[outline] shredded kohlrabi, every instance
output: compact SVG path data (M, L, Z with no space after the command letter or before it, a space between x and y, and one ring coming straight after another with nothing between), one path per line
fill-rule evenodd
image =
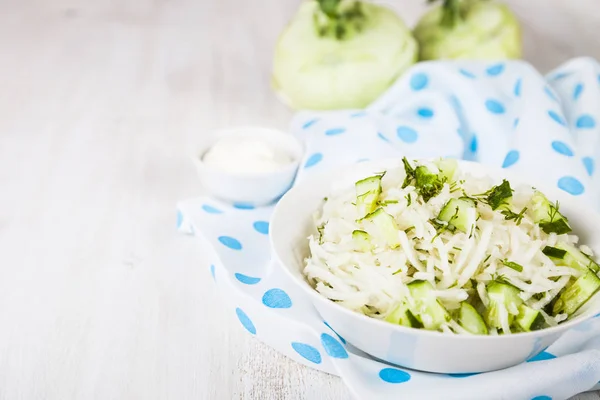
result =
M568 319L600 289L599 266L593 259L590 247L578 245L578 237L571 234L570 222L560 212L558 203L552 203L540 192L528 186L512 187L509 181L496 182L462 173L453 160L441 160L419 164L405 159L403 165L356 182L355 188L330 195L315 216L316 233L309 238L310 255L306 260L304 274L319 293L347 308L371 317L410 327L457 333L488 334L506 334L528 331L556 325Z

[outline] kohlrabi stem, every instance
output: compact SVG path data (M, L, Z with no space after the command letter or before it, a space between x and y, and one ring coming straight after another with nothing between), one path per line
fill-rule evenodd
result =
M318 34L323 37L330 37L339 40L348 39L358 32L363 28L366 18L362 9L362 3L357 0L317 0L319 6L314 15L314 24Z
M475 3L486 0L443 0L442 8L443 12L441 21L441 25L448 28L452 28L458 23L464 19L468 13L469 10ZM428 0L428 3L434 3L440 0Z

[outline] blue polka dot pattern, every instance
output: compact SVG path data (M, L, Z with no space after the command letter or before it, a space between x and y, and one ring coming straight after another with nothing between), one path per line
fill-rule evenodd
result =
M555 81L563 79L568 76L570 75L570 73L562 72L564 73L559 73L550 78Z
M594 159L590 157L584 157L582 160L583 163L589 176L592 176L594 172L595 165L594 164Z
M236 209L245 210L251 210L255 208L252 204L246 203L236 203L233 205Z
M417 113L420 117L425 118L431 118L434 116L434 112L432 109L423 107L417 110Z
M584 88L583 84L579 83L574 87L573 92L573 100L578 100L582 93Z
M319 364L322 362L321 356L318 350L312 346L302 343L296 342L292 342L291 345L294 350L301 356L312 363Z
M325 131L325 135L330 136L335 136L343 133L347 130L344 128L333 128Z
M535 356L526 361L528 362L532 362L539 361L550 360L556 358L556 356L548 352L544 351L541 352Z
M427 87L428 83L429 80L427 75L423 73L416 73L411 77L410 82L410 86L412 90L417 91L421 90Z
M490 76L497 76L501 74L504 70L505 67L504 64L500 63L501 64L496 64L491 66L486 69L486 73Z
M513 92L515 96L519 97L521 95L521 91L522 79L520 78L516 81Z
M317 164L322 161L323 157L324 156L320 153L315 153L308 157L308 158L305 163L304 168L309 168Z
M261 278L253 277L249 276L239 273L235 273L235 278L240 282L244 284L251 285L258 284L261 280Z
M181 211L177 210L176 221L176 227L179 228L180 228L183 222L183 213L182 215Z
M558 187L562 190L572 195L581 195L585 191L583 184L578 180L574 177L570 176L566 176L558 179Z
M502 165L502 168L507 168L513 165L519 160L520 156L519 152L516 150L511 150L506 155Z
M520 120L519 118L515 118L514 122L513 123L513 128L516 128L519 124Z
M467 70L463 69L459 69L459 73L460 73L464 76L471 79L475 79L476 77L473 73Z
M553 399L549 396L543 395L539 395L541 396L537 396L531 399L532 400L551 400Z
M386 142L390 142L389 141L381 132L378 132L377 135L380 139Z
M550 110L549 109L548 114L553 120L561 125L566 126L566 123L564 119L556 112L552 110Z
M290 298L286 292L278 288L268 290L262 297L262 301L264 305L270 308L285 309L292 307L292 302Z
M266 221L257 221L253 223L253 228L258 232L262 234L268 234L269 232L269 223Z
M560 154L570 157L574 155L574 154L571 148L565 143L561 141L553 141L551 145L554 150Z
M244 311L239 308L236 308L236 314L240 322L245 329L249 332L254 335L256 334L256 329L252 321L251 320Z
M218 239L220 243L229 248L233 250L241 250L242 248L242 244L236 239L232 237L228 236L220 236Z
M544 91L548 97L552 100L556 102L560 102L560 101L557 97L553 91L549 86L545 86L544 89Z
M595 128L596 125L595 120L591 115L585 115L579 116L576 122L576 127L580 129L591 129Z
M473 136L473 137L470 144L470 151L474 153L476 153L478 148L478 141L476 136Z
M346 340L337 333L325 320L324 323L324 324L335 333L339 340L344 344L346 344Z
M357 118L362 117L367 115L368 114L364 111L359 111L361 112L357 112L350 115L351 118Z
M449 376L453 378L466 378L472 376L478 375L478 373L456 373L452 374L446 374Z
M502 114L505 112L505 108L503 104L500 102L496 100L492 99L488 99L487 101L486 99L485 105L488 111L495 114Z
M307 121L302 127L302 129L306 129L315 124L318 120L319 119L314 119Z
M206 204L202 206L203 211L204 211L211 214L219 214L223 212L221 210L209 205L206 205Z
M404 142L408 143L412 143L416 142L418 138L418 134L417 131L407 126L399 126L397 129L397 134L398 138Z
M336 339L329 335L324 332L321 336L321 342L325 350L328 355L334 358L344 359L348 358L348 354L343 345L339 343Z
M411 378L410 374L404 371L394 368L385 368L379 371L379 377L385 382L394 384L403 383L409 381Z
M214 280L216 280L215 269L215 267L212 263L210 266L210 272L213 279Z

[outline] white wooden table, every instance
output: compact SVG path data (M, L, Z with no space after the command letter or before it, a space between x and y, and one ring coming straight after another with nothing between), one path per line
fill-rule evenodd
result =
M184 155L209 129L238 124L259 124L285 127L291 113L278 103L269 88L270 57L276 36L299 3L295 0L0 0L0 399L346 399L349 395L340 379L297 365L251 338L223 306L211 282L197 240L175 233L174 202L199 194L195 172ZM600 18L595 0L564 1L560 0L510 1L525 24L526 57L544 71L575 55L600 56L597 34ZM422 0L390 1L412 25L423 8ZM599 399L597 394L585 394L578 399Z

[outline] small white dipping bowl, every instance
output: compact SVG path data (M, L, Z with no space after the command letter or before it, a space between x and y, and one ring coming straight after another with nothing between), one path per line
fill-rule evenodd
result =
M292 185L301 159L303 155L303 146L295 137L288 133L274 129L259 127L237 127L217 131L212 134L202 145L196 149L193 160L202 184L209 193L215 197L228 202L248 206L261 206L272 203L283 195ZM289 155L294 160L277 171L254 173L233 173L221 170L204 162L203 157L216 142L225 137L237 137L245 139L256 139L262 141L276 149Z
M405 327L374 319L349 310L322 296L309 285L302 272L305 265L304 260L309 254L307 237L315 232L312 216L323 205L323 198L331 194L334 188L352 188L357 180L378 173L387 168L402 165L400 160L385 160L360 163L342 170L337 170L297 184L278 202L270 223L270 238L275 256L284 270L310 299L325 321L352 345L374 357L396 365L418 370L441 373L476 373L500 369L516 365L532 357L554 342L568 329L580 324L600 311L600 296L596 296L581 309L577 317L555 327L532 332L498 336L456 335ZM506 178L515 185L521 183L531 184L545 193L551 200L560 202L561 210L569 219L574 233L580 237L580 243L588 245L597 255L600 248L600 216L579 200L561 191L499 169L491 169L476 163L459 161L459 168L476 176L488 176L494 179Z

